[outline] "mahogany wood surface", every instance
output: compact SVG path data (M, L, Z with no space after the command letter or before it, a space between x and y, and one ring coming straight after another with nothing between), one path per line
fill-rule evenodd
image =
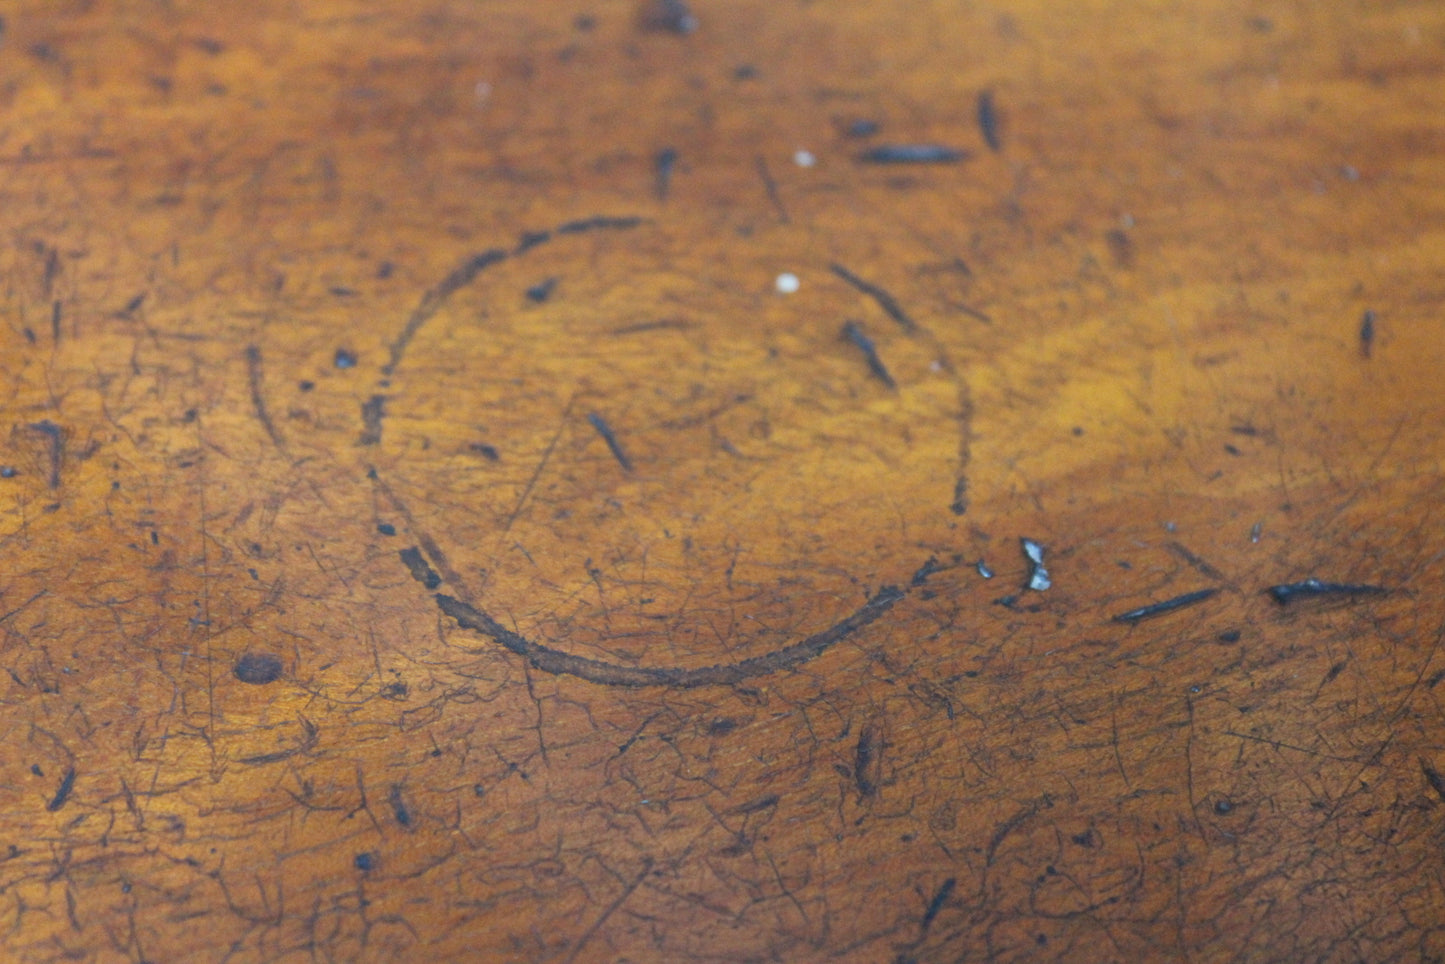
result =
M15 0L0 36L0 775L0 951L8 961L1408 961L1445 959L1445 517L1445 6L1433 0L701 0L647 7L620 0ZM884 163L920 145L943 153L929 163Z

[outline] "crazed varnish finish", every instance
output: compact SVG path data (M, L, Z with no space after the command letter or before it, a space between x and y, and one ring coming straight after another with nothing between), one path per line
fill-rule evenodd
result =
M183 5L22 0L5 8L0 50L0 702L0 958L17 961L504 961L1415 960L1445 957L1442 454L1445 279L1445 8L1437 3L668 2L223 2Z

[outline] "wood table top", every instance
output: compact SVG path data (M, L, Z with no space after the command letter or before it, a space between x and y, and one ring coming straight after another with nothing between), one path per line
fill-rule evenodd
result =
M16 0L0 30L0 723L0 958L17 961L1375 961L1445 959L1445 517L1445 6L1434 2L916 0L807 2L263 0L193 4Z

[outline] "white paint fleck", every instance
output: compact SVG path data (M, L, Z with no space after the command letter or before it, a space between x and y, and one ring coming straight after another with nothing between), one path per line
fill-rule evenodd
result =
M811 152L804 149L800 149L794 152L793 159L796 165L803 168L810 168L816 165L817 159Z
M788 272L778 274L775 283L776 290L781 294L792 294L797 292L800 287L800 280L795 274Z
M1049 589L1052 585L1050 576L1043 563L1044 547L1032 539L1022 537L1021 544L1024 553L1032 566L1027 588L1034 591L1043 591Z

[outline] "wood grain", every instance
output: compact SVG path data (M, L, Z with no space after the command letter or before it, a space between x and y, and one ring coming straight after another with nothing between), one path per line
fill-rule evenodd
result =
M4 12L0 90L0 681L0 948L14 961L500 961L1413 960L1445 958L1442 528L1445 329L1445 8L1431 2L715 2L692 0L693 33L632 2L18 2ZM870 150L928 144L960 155L946 163L873 164ZM1363 589L1271 599L1268 588L1313 579ZM1050 588L1032 589L1023 538L1041 545Z

